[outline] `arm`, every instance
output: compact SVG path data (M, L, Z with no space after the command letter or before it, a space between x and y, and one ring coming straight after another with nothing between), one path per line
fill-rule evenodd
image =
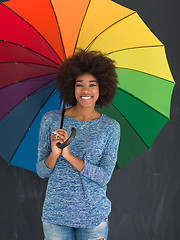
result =
M109 181L113 172L117 159L117 155L119 143L120 135L120 127L118 123L110 132L110 136L107 142L104 150L101 157L99 166L91 164L88 159L94 158L93 153L93 151L86 154L82 160L75 156L71 154L69 147L64 148L62 152L63 157L69 162L79 171L82 176L88 178L93 181L100 185L105 186ZM67 135L66 138L68 137Z
M110 137L107 142L100 161L99 166L89 163L88 158L93 157L93 153L90 153L85 156L84 159L85 164L83 170L81 171L81 175L93 181L102 186L105 186L109 181L112 175L117 159L117 154L119 145L120 135L120 128L119 124L117 124L115 129L112 130L111 133Z
M45 114L41 122L39 137L38 154L38 159L36 167L37 169L37 174L42 178L46 178L50 176L53 171L55 165L58 158L61 153L62 149L61 151L58 147L57 149L56 143L60 140L55 138L55 135L49 135L51 134L49 128L49 123L48 119L46 115Z

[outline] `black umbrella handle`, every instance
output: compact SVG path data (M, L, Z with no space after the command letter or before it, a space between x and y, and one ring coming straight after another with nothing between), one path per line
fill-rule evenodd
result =
M71 129L71 134L69 138L63 143L62 144L58 143L56 144L58 148L62 149L69 145L74 139L76 135L76 129L74 128Z

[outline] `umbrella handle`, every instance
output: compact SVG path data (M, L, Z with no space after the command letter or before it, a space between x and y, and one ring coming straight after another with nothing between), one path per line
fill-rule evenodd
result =
M76 135L76 129L74 128L71 129L71 134L69 138L63 143L62 144L58 143L56 144L58 148L62 149L69 145L74 139Z

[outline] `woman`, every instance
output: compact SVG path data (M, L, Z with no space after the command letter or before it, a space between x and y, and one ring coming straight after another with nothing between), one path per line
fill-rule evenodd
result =
M61 64L58 71L56 86L65 102L70 106L65 112L63 129L58 129L61 118L61 111L53 111L48 113L43 117L40 129L38 153L37 172L41 178L49 178L46 195L43 208L43 213L42 217L45 239L50 240L60 239L65 240L70 240L107 239L108 231L108 216L111 210L111 203L106 195L107 185L115 167L120 136L120 126L115 120L97 112L95 106L103 107L109 104L114 97L117 87L117 77L113 61L99 52L86 52L82 50ZM76 127L76 136L73 142L68 146L62 150L55 145L59 142L63 143L71 132L72 127Z

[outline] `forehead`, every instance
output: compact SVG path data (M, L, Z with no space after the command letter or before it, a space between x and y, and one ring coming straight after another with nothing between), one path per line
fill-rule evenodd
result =
M91 74L87 73L83 74L79 76L76 78L76 82L79 81L77 82L82 82L86 81L91 82L98 82L96 78Z

